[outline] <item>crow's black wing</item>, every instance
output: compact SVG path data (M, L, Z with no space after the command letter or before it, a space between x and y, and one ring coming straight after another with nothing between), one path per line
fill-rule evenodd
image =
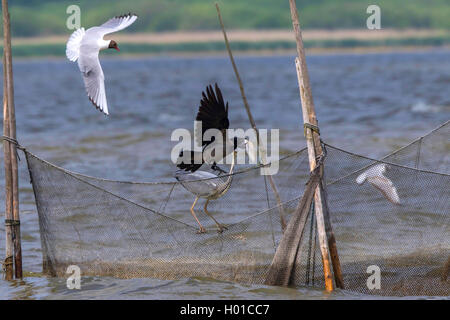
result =
M202 98L200 102L199 110L195 119L202 122L202 138L207 129L216 129L220 130L224 135L225 130L229 128L228 111L228 101L225 105L221 91L216 82L215 87L215 92L210 84L206 89L206 94L202 91ZM213 141L204 141L201 138L201 145L205 146L211 143ZM225 135L222 137L225 139Z
M181 151L177 160L177 167L183 170L188 171L194 172L200 168L202 166L203 162L202 153L200 152L196 153L198 152L184 150L182 151ZM184 158L185 153L187 153L186 159L187 158L188 158L186 162ZM200 158L201 163L198 163Z

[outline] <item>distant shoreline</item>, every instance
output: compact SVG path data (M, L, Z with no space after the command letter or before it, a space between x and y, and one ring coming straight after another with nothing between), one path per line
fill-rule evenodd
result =
M393 46L391 47L377 47L369 48L365 47L325 49L319 48L311 48L306 50L307 56L347 55L356 55L392 53L415 53L434 52L437 50L445 51L450 53L450 46L434 47L413 46L405 47ZM135 54L121 52L121 54L103 56L102 59L126 59L165 58L184 58L188 59L203 58L228 58L227 52L223 50L221 51L195 52L180 52L150 53L133 53ZM296 49L289 50L259 50L233 51L234 56L238 58L243 57L253 57L296 56ZM46 55L42 56L15 56L14 61L25 61L46 59L49 60L66 60L65 55Z
M423 38L442 37L450 34L449 30L411 29L383 29L379 30L357 29L352 29L330 30L321 29L317 30L304 30L302 33L305 41L332 40L341 40L345 39L364 40L396 39L413 38ZM135 33L131 34L119 33L112 35L108 35L104 38L113 38L119 42L129 43L160 44L189 43L199 43L223 41L223 36L221 30L215 30L211 31L170 32L150 33ZM295 41L294 34L291 29L275 29L270 30L232 30L226 31L230 41L247 42ZM66 35L48 36L43 36L27 38L13 38L13 45L52 44L58 44L65 43L70 35L70 32Z
M363 30L306 30L303 34L305 46L310 53L322 54L343 52L370 53L393 51L406 51L431 48L448 48L450 44L450 33L445 30L417 30L413 29L397 30L388 29L380 30ZM144 34L121 34L113 35L122 51L121 55L132 56L187 55L219 55L225 51L222 35L220 31L203 31L201 32L171 32ZM246 54L261 55L294 54L296 48L294 36L291 30L232 30L227 33L233 50L236 54ZM65 43L69 35L66 36L55 36L13 39L13 57L65 57Z

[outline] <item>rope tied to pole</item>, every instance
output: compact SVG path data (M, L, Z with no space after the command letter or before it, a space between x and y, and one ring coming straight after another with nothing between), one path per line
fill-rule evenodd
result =
M5 219L5 226L16 226L20 225L20 220L9 219Z
M24 149L26 148L21 145L20 144L17 140L13 138L8 136L3 135L0 137L4 140L14 144L15 145L17 146L15 147L21 150L26 150Z
M8 136L2 135L1 138L6 141L15 145L16 147L16 154L19 161L21 161L20 157L17 151L17 149L24 151L26 150L25 147L21 146L17 140L13 138Z
M304 123L304 135L306 138L306 131L307 129L311 129L311 130L316 132L319 136L320 135L320 131L319 127L310 123Z
M316 159L316 163L315 168L311 171L311 175L314 171L318 170L319 167L322 166L327 155L327 151L324 147L322 150L322 153L315 158ZM324 146L323 142L321 141L322 146ZM321 181L323 178L321 173L321 175Z

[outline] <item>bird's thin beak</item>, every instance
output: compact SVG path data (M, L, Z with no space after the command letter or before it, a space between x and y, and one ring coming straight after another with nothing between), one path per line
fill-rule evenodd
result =
M118 46L116 46L115 49L120 52L120 50Z
M251 140L246 139L245 148L245 150L249 157L250 163L257 163L257 151L254 144L250 141Z

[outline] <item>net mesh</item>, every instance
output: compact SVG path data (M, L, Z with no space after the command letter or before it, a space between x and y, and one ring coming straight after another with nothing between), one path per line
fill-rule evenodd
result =
M178 182L156 183L121 182L90 177L65 170L45 161L26 151L27 159L38 210L43 256L44 272L56 276L64 276L68 265L78 265L83 275L113 276L122 278L147 277L170 279L189 277L203 277L248 283L264 283L271 263L283 233L280 222L280 213L288 221L297 206L309 177L308 151L304 149L280 159L278 173L273 177L282 201L281 211L266 176L261 175L261 167L240 166L234 174L231 188L219 199L210 201L208 211L229 229L218 234L213 221L202 210L204 200L200 200L195 210L200 221L207 229L207 233L197 234L198 227L189 210L195 197ZM450 145L448 140L450 124L446 123L437 130L378 161L326 145L324 184L326 188L332 225L336 239L346 289L368 294L389 295L450 295L450 285L445 279L450 250L449 153ZM322 287L324 283L321 259L313 213L310 214L306 225L294 278L295 285ZM382 163L387 164L386 177L391 180L398 193L400 204L393 204L370 183L358 184L356 178L367 169ZM373 265L378 266L381 272L381 288L369 288L367 268ZM444 155L436 159L435 154Z

